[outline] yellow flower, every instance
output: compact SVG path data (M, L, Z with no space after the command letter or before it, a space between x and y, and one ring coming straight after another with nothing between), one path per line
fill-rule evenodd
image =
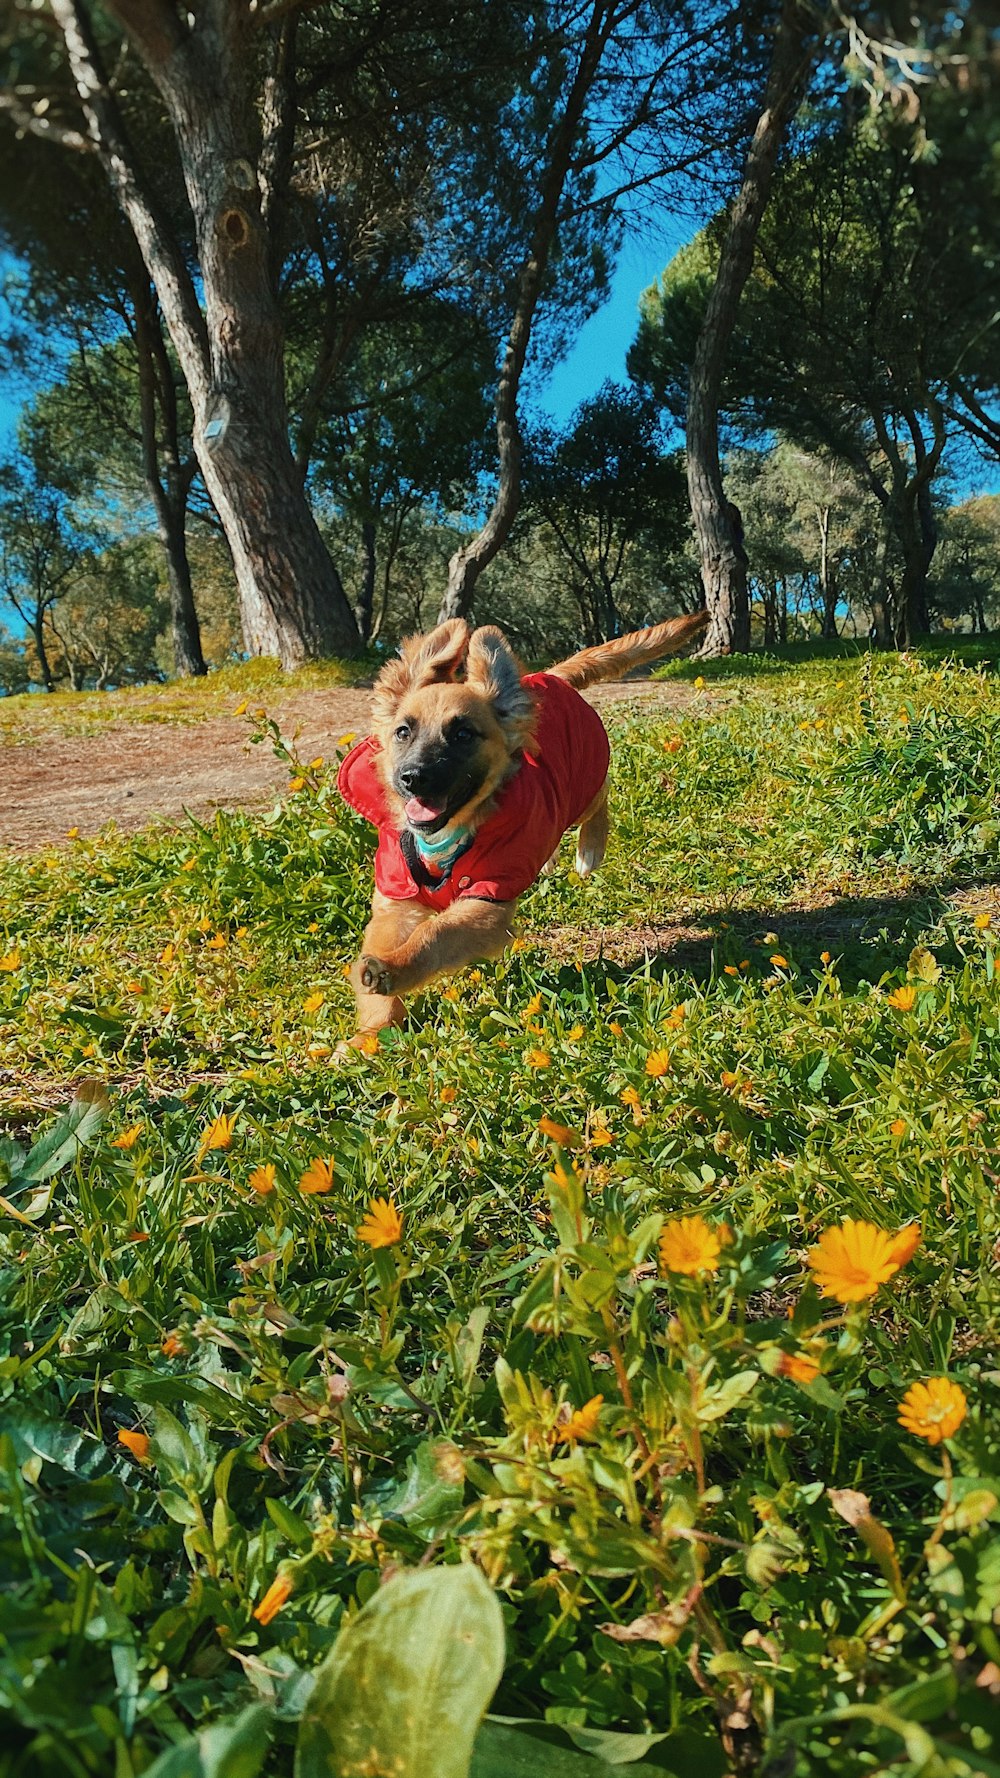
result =
M207 944L206 948L220 950L226 946L227 942L225 935L220 932L216 932L211 939L207 940Z
M244 698L235 708L233 714L237 716L244 714L247 711L249 699Z
M319 930L319 924L317 921L313 921L308 924L306 931L310 934L316 934Z
M175 956L175 946L172 942L168 942L161 953L158 960L161 966L165 967L171 964Z
M181 1356L185 1351L185 1344L177 1331L173 1330L166 1334L161 1344L161 1352L169 1358Z
M306 784L306 777L299 775L290 780L288 788L290 793L296 793L302 790Z
M291 1580L285 1576L280 1576L273 1581L254 1611L253 1618L263 1626L267 1626L285 1605L293 1590Z
M621 1038L624 1034L624 1029L620 1023L616 1021L609 1021L608 1028L611 1034L617 1038Z
M573 1166L569 1169L565 1168L560 1162L556 1162L552 1170L552 1176L560 1191L567 1193L574 1184L579 1184L581 1180L579 1169Z
M974 926L976 930L983 931L990 929L992 916L988 913L979 913L974 918Z
M248 1176L248 1184L254 1192L263 1197L268 1195L275 1189L276 1177L276 1166L271 1163L262 1163L255 1167Z
M398 1244L402 1236L403 1220L392 1199L376 1198L370 1200L368 1214L356 1231L358 1239L374 1249L386 1248Z
M97 1054L97 1046L95 1042L90 1042L83 1046L81 1052L82 1057L89 1059Z
M303 1003L303 1009L308 1015L316 1012L323 1006L325 997L323 993L317 990L310 994Z
M641 1107L641 1099L637 1089L633 1086L627 1086L620 1094L620 1099L623 1104L630 1107L635 1110Z
M562 1147L575 1147L579 1145L579 1137L572 1129L553 1120L546 1113L539 1121L537 1126L540 1132Z
M324 763L324 760L323 756L318 756L310 762L309 769L312 771L317 771L321 769Z
M527 1021L535 1017L542 1010L543 1000L541 993L536 993L528 1002L522 1014L522 1020Z
M775 968L788 969L790 966L786 958L781 953L776 953L770 956L770 962Z
M725 965L723 971L724 973L733 977L738 977L739 971L737 967L733 965Z
M565 1038L567 1042L577 1042L584 1036L585 1027L581 1024L577 1023L565 1033Z
M135 995L143 993L143 983L137 979L132 979L125 984L126 992Z
M551 1065L551 1057L549 1053L539 1048L532 1048L527 1052L526 1061L530 1069L537 1070L548 1069Z
M241 940L247 936L248 928L244 925L240 925L235 930L235 936L237 940Z
M673 735L666 740L663 745L665 752L671 755L675 755L682 748L683 744L682 738L678 735Z
M720 1078L722 1086L727 1090L731 1090L739 1085L739 1074L728 1070L722 1072Z
M452 1103L457 1099L458 1093L457 1087L453 1085L441 1087L438 1097L441 1103L448 1104Z
M718 1269L719 1256L724 1242L723 1230L711 1227L699 1213L686 1217L673 1219L666 1224L660 1236L659 1253L661 1271L693 1276L704 1272L713 1273Z
M952 1437L962 1423L967 1413L967 1397L961 1387L946 1377L931 1377L926 1381L913 1384L903 1398L898 1419L900 1425L906 1430L934 1445Z
M887 995L887 1004L892 1007L902 1012L910 1012L914 1007L917 996L917 989L911 985L903 985Z
M130 1150L136 1143L143 1130L143 1123L137 1123L110 1141L110 1146L122 1150Z
M890 1133L894 1136L898 1137L905 1134L907 1126L904 1118L898 1118L890 1124Z
M699 691L705 689L705 680L703 676L699 675L694 679L694 688Z
M67 830L66 837L71 839L75 839L79 837L79 826L73 826Z
M647 1055L645 1066L645 1073L652 1078L659 1078L669 1073L671 1064L670 1052L665 1049L657 1049Z
M192 872L196 867L197 861L195 857L191 857L181 863L180 869L186 872Z
M321 1042L314 1042L307 1045L307 1053L310 1059L314 1061L320 1061L329 1057L332 1053L332 1047L328 1044Z
M205 915L197 922L196 929L203 934L208 932L211 928L212 923L209 916Z
M664 1023L667 1027L676 1028L683 1024L686 1016L686 1007L683 1003L672 1009L670 1013L664 1018Z
M127 1429L119 1429L117 1436L118 1442L130 1451L141 1464L147 1462L150 1448L150 1440L147 1435Z
M363 1054L370 1056L377 1054L379 1049L379 1040L376 1032L370 1032L363 1035L360 1040L358 1047Z
M307 1168L302 1174L299 1181L299 1190L306 1195L324 1195L332 1189L334 1174L334 1162L332 1158L323 1159L318 1157L312 1160Z
M340 736L338 742L338 746L348 746L352 744L356 738L355 732L350 732Z
M199 1140L199 1152L203 1154L211 1150L220 1150L227 1149L231 1146L236 1119L236 1115L219 1114L207 1127Z
M847 1219L823 1231L816 1246L810 1249L806 1257L822 1295L831 1297L845 1305L866 1300L875 1295L880 1285L890 1280L915 1252L920 1240L919 1224L910 1224L894 1236L868 1222Z
M481 984L484 978L482 970L476 969L472 969L468 974L466 978L467 985L472 986L477 986Z
M592 1130L590 1138L592 1146L605 1146L613 1144L615 1138L613 1132L602 1126L598 1126Z
M825 950L820 953L820 960L824 966L829 966L832 959L831 954L828 950Z
M581 1440L592 1440L596 1435L600 1412L604 1404L604 1396L596 1395L588 1400L583 1407L574 1411L558 1430L558 1437L560 1441L573 1444Z

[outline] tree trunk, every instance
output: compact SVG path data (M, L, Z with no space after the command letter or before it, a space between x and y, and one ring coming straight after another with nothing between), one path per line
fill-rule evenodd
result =
M372 633L377 564L376 551L376 535L374 523L370 520L364 520L361 526L361 531L364 554L364 567L361 592L357 610L357 623L362 640L366 643L370 640Z
M193 404L197 458L230 546L239 590L245 642L251 654L277 654L286 669L325 654L356 652L358 629L296 472L288 436L281 324L269 260L270 238L262 220L258 176L260 138L248 81L255 59L251 11L223 0L205 0L187 25L165 0L109 0L108 9L124 28L164 99L175 136L194 224L205 313L203 317L183 255L167 222L141 179L80 0L53 0L52 10L63 32L90 131L157 292Z
M171 621L171 636L175 670L179 676L205 676L207 669L202 649L200 627L194 600L184 518L185 508L170 502L168 494L164 500L162 513L157 507L158 531L166 559Z
M594 0L572 87L552 136L528 254L520 274L515 311L498 386L496 402L499 484L492 510L478 534L451 557L447 589L438 614L438 623L468 614L479 575L505 543L513 526L520 500L521 441L518 417L519 390L534 318L558 226L559 210L587 100L605 49L618 21L615 11L601 0Z
M39 608L32 623L32 628L42 681L46 693L53 693L56 688L49 661L44 638L44 612Z
M750 639L745 552L733 512L725 498L719 458L718 409L724 370L740 298L750 273L758 230L768 197L777 155L806 83L812 56L807 44L812 22L801 0L784 0L777 28L762 110L749 148L742 185L731 210L716 277L698 339L691 371L687 419L687 471L691 510L698 541L709 626L700 652L708 656L747 651Z

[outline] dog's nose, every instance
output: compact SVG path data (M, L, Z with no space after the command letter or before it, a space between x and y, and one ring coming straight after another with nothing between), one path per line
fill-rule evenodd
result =
M409 792L416 792L422 775L420 766L412 765L400 769L397 774L397 780L401 788Z

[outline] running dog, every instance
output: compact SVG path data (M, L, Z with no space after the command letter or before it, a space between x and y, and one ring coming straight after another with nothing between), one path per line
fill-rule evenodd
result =
M608 835L607 779L610 751L604 724L580 691L684 648L703 629L708 617L702 612L659 624L574 655L544 672L524 675L503 634L493 626L471 629L459 618L406 641L375 680L371 736L354 746L341 763L337 784L343 798L378 829L372 914L351 977L357 999L358 1028L352 1046L404 1018L403 1000L440 974L501 954L511 940L517 899L552 862L566 830L579 828L575 868L585 878L603 861Z

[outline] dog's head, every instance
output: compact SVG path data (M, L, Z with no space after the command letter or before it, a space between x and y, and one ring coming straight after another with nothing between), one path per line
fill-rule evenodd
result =
M452 825L474 826L531 741L535 705L522 685L519 665L500 631L490 626L470 631L464 620L450 620L426 635L404 641L399 658L387 664L376 679L373 702L373 729L381 748L380 766L386 791L400 824L427 833L437 833Z

